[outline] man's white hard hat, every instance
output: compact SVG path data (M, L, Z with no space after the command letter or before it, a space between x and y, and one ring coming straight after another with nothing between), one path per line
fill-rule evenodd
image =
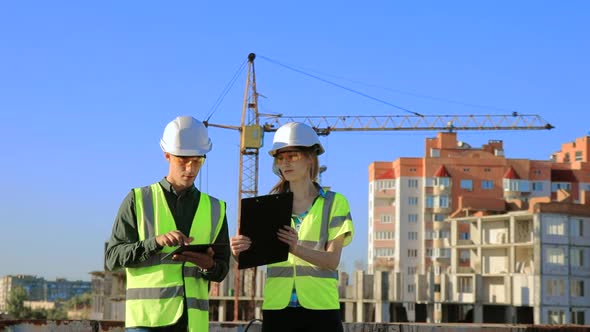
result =
M283 125L276 131L273 140L273 144L269 153L272 157L276 154L277 150L288 147L315 147L316 149L317 155L324 153L324 149L315 130L309 126L305 124L297 122L291 122Z
M179 116L165 126L163 135L160 141L160 145L163 151L178 156L202 156L212 150L212 143L208 135L207 127L200 121L191 116Z

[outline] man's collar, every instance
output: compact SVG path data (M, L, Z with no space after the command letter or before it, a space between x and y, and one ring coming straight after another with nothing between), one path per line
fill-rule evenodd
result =
M164 189L165 190L179 196L179 192L178 194L172 185L167 179L165 176L160 182L160 184ZM193 185L192 186L181 193L182 194L190 193L195 191L197 190L193 183Z

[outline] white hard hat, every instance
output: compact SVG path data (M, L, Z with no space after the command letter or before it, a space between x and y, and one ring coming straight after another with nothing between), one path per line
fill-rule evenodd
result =
M271 156L275 155L277 150L287 147L297 146L298 147L317 147L317 155L324 153L324 149L320 142L317 134L313 128L305 124L297 122L290 122L280 127L276 132L273 139L273 144L272 149L268 152Z
M197 120L191 116L179 116L169 123L165 128L160 144L163 151L177 156L202 156L211 151L212 145L207 129L201 121Z

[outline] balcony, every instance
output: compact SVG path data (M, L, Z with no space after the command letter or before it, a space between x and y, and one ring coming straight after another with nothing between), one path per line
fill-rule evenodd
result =
M382 189L374 190L373 193L374 197L377 198L386 198L395 197L396 193L396 192L395 188L388 188L386 189Z
M449 195L451 192L452 186L439 185L437 186L433 186L432 189L432 194L435 195Z

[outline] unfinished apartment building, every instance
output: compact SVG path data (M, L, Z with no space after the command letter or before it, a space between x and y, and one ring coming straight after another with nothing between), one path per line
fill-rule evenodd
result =
M401 304L409 321L452 322L532 322L536 323L589 322L588 308L577 304L590 303L588 274L590 267L588 244L590 206L585 200L584 191L590 191L589 135L566 144L547 161L504 158L503 142L494 140L478 149L457 140L456 133L446 132L426 141L424 158L400 158L392 162L375 162L369 166L369 248L368 252L369 272L390 271L395 295L389 299L398 311ZM548 227L554 232L563 232L560 239L542 232ZM546 226L554 219L563 220L562 226ZM553 214L549 213L554 207L548 203L562 206ZM550 248L559 245L574 249L570 250ZM529 205L539 198L544 203ZM555 295L541 294L541 289ZM577 231L580 236L569 236Z
M506 207L517 210L499 214L492 213L483 206L469 205L448 220L451 225L451 264L445 272L445 282L441 284L441 314L453 314L460 307L471 311L474 321L504 323L566 324L587 324L590 320L590 192L584 192L581 203L574 203L567 193L560 191L559 200L551 202L548 198L533 198L526 202L515 200L509 202Z

